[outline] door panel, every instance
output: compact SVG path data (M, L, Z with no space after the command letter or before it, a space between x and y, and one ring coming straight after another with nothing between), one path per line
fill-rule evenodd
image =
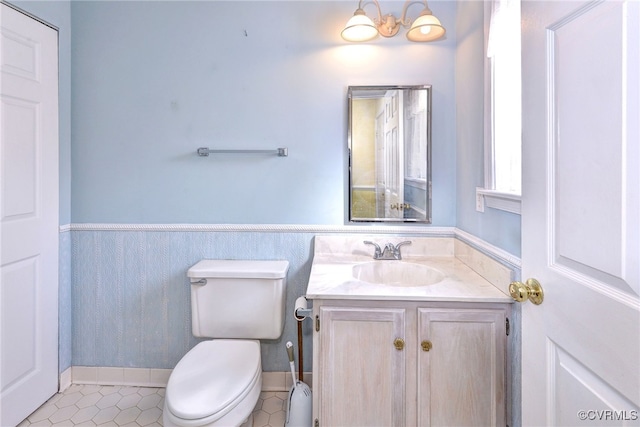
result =
M0 226L1 247L0 252L0 338L1 342L0 383L0 425L14 425L20 422L57 391L58 381L58 137L58 93L57 32L2 3L1 8L1 30L0 153Z
M385 171L386 167L385 154L384 127L384 122L385 118L384 111L378 112L376 116L376 124L375 145L376 154L375 158L376 178L376 218L385 218L385 211L386 207L385 198L386 185L385 180Z
M403 218L403 212L400 207L404 202L404 139L402 127L403 117L403 100L402 102L403 91L399 90L388 91L383 100L382 99L385 115L384 128L385 140L385 218Z
M625 50L620 41L624 40L626 8L622 2L577 9L548 29L549 45L546 61L554 66L550 69L549 83L557 91L551 107L557 112L552 124L556 136L552 141L551 153L555 155L550 183L555 192L551 201L556 206L553 210L554 249L552 266L599 281L605 286L638 295L638 281L627 282L625 268L634 264L628 257L637 254L626 250L638 245L638 241L626 241L625 236L634 237L628 228L634 224L624 220L628 214L622 209L629 196L625 174L632 160L625 156L629 149L629 139L625 136L626 88L624 64L634 52ZM584 245L584 230L589 230L589 238L598 245ZM593 32L595 26L604 27L606 31ZM592 69L585 70L586 64L599 64ZM602 247L607 247L608 256L602 256Z
M527 1L522 2L523 25L523 148L522 252L523 278L536 277L545 289L544 302L538 306L526 301L522 307L523 341L523 425L594 425L636 423L640 404L640 300L639 296L640 276L640 173L640 124L640 87L638 83L640 48L640 5L637 1L547 2ZM608 419L605 410L615 411L616 420ZM584 419L579 411L602 411L589 413L590 418Z
M24 100L6 98L2 100L3 122L14 124L6 127L5 142L3 154L3 173L2 180L4 184L2 206L2 218L4 222L22 219L28 216L37 216L36 208L37 182L37 165L36 160L37 140L34 131L37 127L37 119L39 115L38 105Z
M2 273L2 292L3 312L12 313L12 318L7 322L8 326L15 325L24 325L20 327L9 327L4 330L2 335L3 343L12 344L13 350L3 353L1 365L3 386L7 387L20 381L33 374L36 366L37 354L36 340L37 322L37 315L35 311L37 290L34 285L37 281L36 277L39 269L38 262L38 257L32 257L3 266ZM21 302L21 310L13 310L7 303L16 302Z
M597 420L599 425L616 425L613 421L623 421L622 417L632 422L633 414L630 408L634 408L634 403L625 398L620 392L596 375L592 371L553 342L549 341L548 350L552 382L550 387L558 397L551 404L550 412L553 416L551 425L576 425L580 420L580 416L585 417L585 424L592 424ZM608 410L611 414L610 419L606 420ZM614 412L621 420L614 420Z

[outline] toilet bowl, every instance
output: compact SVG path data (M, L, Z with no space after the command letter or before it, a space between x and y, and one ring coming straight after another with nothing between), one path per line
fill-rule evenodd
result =
M174 426L191 427L214 426L238 426L250 420L250 416L258 400L261 390L262 376L259 340L212 340L199 343L184 356L172 372L166 391L164 409L164 427Z
M166 387L163 420L164 427L252 426L252 414L259 398L262 386L262 375L260 339L276 339L281 336L284 326L284 316L286 289L286 276L289 264L284 261L202 260L188 270L187 274L191 282L192 331L194 336L207 338L188 351L173 369Z

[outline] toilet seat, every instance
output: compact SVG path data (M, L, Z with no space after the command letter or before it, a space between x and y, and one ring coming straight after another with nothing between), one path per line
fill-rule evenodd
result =
M233 340L219 339L199 343L183 357L172 372L166 390L165 405L174 417L191 422L200 420L212 423L226 415L242 402L250 394L261 377L260 343L256 340Z

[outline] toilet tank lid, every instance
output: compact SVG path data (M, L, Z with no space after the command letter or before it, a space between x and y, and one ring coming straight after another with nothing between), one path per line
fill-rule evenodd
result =
M289 265L289 262L285 260L201 260L188 270L187 275L190 278L254 278L277 279L286 277Z

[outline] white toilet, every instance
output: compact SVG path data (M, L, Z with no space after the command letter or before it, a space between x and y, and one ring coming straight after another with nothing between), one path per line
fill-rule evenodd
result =
M174 426L188 427L252 425L252 412L258 400L262 384L262 371L259 339L276 339L280 337L284 326L286 288L286 278L289 261L207 260L202 260L188 270L187 274L191 282L192 329L193 336L214 338L196 345L180 360L172 372L166 388L163 421L165 427Z

